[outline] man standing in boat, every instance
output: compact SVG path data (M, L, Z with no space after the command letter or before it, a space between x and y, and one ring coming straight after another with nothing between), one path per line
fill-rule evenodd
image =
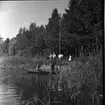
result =
M58 54L59 61L59 65L61 65L62 64L61 59L63 58L63 54Z
M50 56L51 66L51 71L54 72L55 70L56 59L56 55L53 51L53 54L50 53L50 54L49 58Z

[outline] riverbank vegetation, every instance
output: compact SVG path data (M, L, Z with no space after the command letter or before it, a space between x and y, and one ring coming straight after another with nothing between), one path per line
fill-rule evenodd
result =
M31 68L34 69L38 66L36 65L44 65L42 64L46 65L49 65L49 60L46 59L42 57L39 58L35 57L36 58L31 57L27 57L21 56L22 57L18 56L7 56L5 57L0 57L0 67L3 68L16 68L27 69Z
M65 90L64 94L66 95L63 95L64 97L65 102L69 103L67 104L73 103L71 104L75 103L77 105L90 105L88 104L92 105L96 104L97 105L101 105L102 99L101 95L103 94L103 67L102 58L102 54L100 54L96 56L95 57L91 56L84 62L80 62L78 61L71 64L71 70L65 71L63 73L61 81L61 87L62 87L64 91Z
M33 92L33 96L27 100L27 104L31 103L35 104L34 103L38 104L40 102L44 105L51 105L53 101L53 103L59 102L58 103L61 105L61 104L66 105L102 105L103 97L103 65L102 56L102 52L100 52L100 53L94 56L88 56L87 58L83 59L83 61L79 59L78 60L74 60L65 65L65 64L61 66L60 73L57 75L53 77L51 81L52 85L50 84L44 84L44 82L38 85L42 85L40 86L43 87L42 96L36 93L35 95ZM55 93L57 95L54 95L54 91Z

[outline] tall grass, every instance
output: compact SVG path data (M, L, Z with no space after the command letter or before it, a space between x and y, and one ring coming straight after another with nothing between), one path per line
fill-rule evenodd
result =
M68 104L73 103L71 104L75 103L77 105L100 105L100 94L103 94L102 87L103 89L103 83L102 78L103 70L102 53L100 53L95 56L91 56L91 55L86 58L82 60L77 60L70 62L70 64L69 65L65 67L65 71L64 69L62 73L62 78L60 83L61 89L62 87L64 91L62 96L66 103L67 102Z
M0 65L3 65L5 67L17 67L30 68L36 68L37 64L41 65L45 64L49 64L49 61L44 58L40 57L42 58L25 57L15 56L9 56L7 57L1 57L0 60Z
M60 98L59 102L60 102L64 105L101 105L100 99L102 101L100 96L103 95L103 90L102 92L103 84L102 78L103 70L102 53L100 53L95 56L91 56L91 55L84 59L85 60L80 60L81 58L77 60L73 61L70 62L62 65L60 69L62 71L55 77L57 78L53 80L56 81L52 83L55 83L52 85L57 93L57 91L58 91ZM49 87L45 85L45 90L47 90L43 92L45 92L44 95L45 97L46 95L46 100L43 100L44 97L39 101L42 101L43 103L43 105L47 105L49 104L49 100L51 96L50 91L51 93L50 89L48 92ZM40 98L36 97L36 95L33 95L33 103Z

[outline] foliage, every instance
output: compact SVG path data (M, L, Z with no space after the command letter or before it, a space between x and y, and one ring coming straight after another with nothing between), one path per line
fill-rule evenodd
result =
M51 16L48 21L48 22L45 26L41 25L42 26L37 26L35 22L30 23L29 29L26 29L26 27L22 27L20 28L18 33L17 33L16 37L12 38L11 40L7 38L4 42L0 36L0 42L2 41L2 43L0 45L0 55L5 55L3 54L10 55L29 56L37 56L35 55L44 56L49 56L47 55L51 52L59 53L59 43L60 41L61 47L61 53L67 56L69 54L70 54L75 57L86 56L87 56L91 53L98 53L103 46L103 40L102 38L103 34L102 15L101 16L102 10L102 5L101 1L97 0L70 0L67 9L65 9L65 13L62 14L62 16L59 14L57 8L55 8L52 12ZM59 37L59 36L61 37L59 41Z
M58 10L56 9L54 9L52 13L52 15L50 19L49 17L49 21L47 25L46 26L46 44L47 48L49 48L53 50L54 52L58 53L58 47L59 33L59 22L60 16L59 18Z
M75 47L72 48L75 48L75 52L74 52L76 56L79 56L80 54L81 46L82 46L84 51L82 52L85 54L89 52L91 52L92 49L97 49L96 47L100 48L99 47L101 43L102 46L102 33L101 33L103 29L102 29L101 25L102 27L102 18L101 14L100 16L98 15L102 13L102 5L100 1L96 0L72 0L69 2L68 9L65 9L66 13L64 13L63 18L63 30L64 34L68 32L68 36L72 38L70 39L65 39L68 40L71 42L73 41L71 34L72 33L73 33L75 37L76 33L78 35L74 38L75 42L72 44L75 44ZM88 48L88 52L87 50Z
M17 56L8 56L10 57L7 56L5 57L1 57L0 60L0 67L7 68L20 68L29 69L27 68L35 69L39 63L39 65L47 64L48 66L49 62L49 61L45 59L41 58L35 58L29 57L25 57L21 56L23 57Z
M102 78L103 73L102 58L102 53L99 53L99 54L93 57L94 56L90 56L87 58L85 63L78 60L79 61L72 61L70 66L70 64L68 65L69 67L67 68L66 66L66 71L65 69L62 73L61 87L65 90L64 91L62 94L63 99L62 99L64 103L71 104L69 103L73 104L75 103L77 105L93 105L93 103L96 104L93 102L97 102L96 105L101 105L98 103L100 100L100 94L103 94L103 82ZM65 99L65 103L64 101Z

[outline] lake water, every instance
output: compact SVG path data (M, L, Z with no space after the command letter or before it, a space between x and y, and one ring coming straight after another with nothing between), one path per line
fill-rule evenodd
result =
M28 102L32 102L36 97L42 101L45 102L46 99L47 101L49 97L50 97L48 93L51 91L51 83L52 85L54 78L55 80L55 77L50 75L44 75L32 74L28 74L24 73L20 68L20 70L16 69L18 70L12 69L0 69L0 105L24 105ZM31 105L33 104L28 104ZM41 105L43 104L38 104ZM33 98L34 96L34 99Z

